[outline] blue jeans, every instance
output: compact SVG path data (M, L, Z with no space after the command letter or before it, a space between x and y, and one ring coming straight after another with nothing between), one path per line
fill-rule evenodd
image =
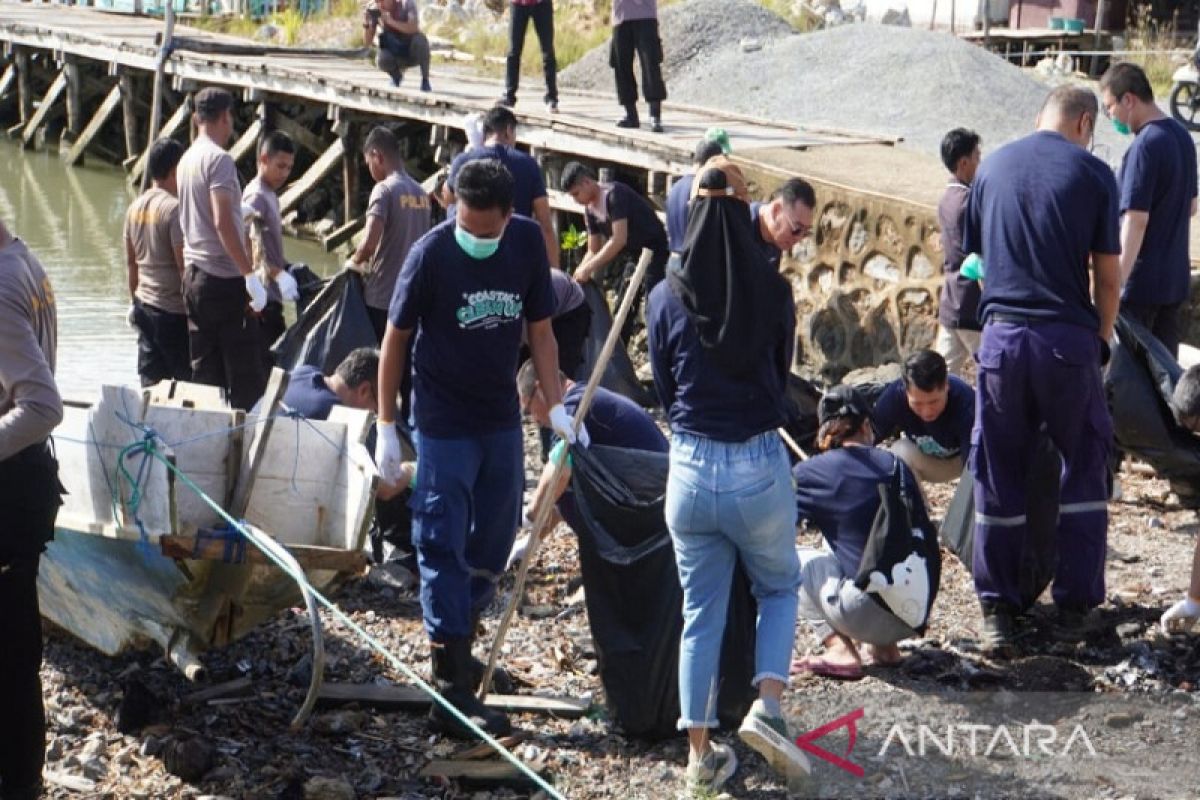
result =
M681 638L679 669L681 712L678 728L716 727L717 674L735 560L740 556L758 603L754 686L765 679L787 680L795 633L800 572L795 546L796 501L788 460L779 436L772 430L740 443L727 443L679 432L673 433L665 508L666 521L672 537L684 599L684 627Z
M421 601L425 627L432 640L441 643L471 636L472 618L489 605L512 546L519 521L524 478L522 433L520 427L491 434L451 439L420 436L420 458L410 507L413 512L413 542L417 555L421 579Z

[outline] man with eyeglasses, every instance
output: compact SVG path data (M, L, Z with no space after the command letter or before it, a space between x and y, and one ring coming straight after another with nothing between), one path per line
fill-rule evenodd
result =
M1188 297L1190 280L1189 239L1190 219L1197 211L1197 161L1195 144L1185 127L1161 111L1155 102L1152 88L1143 69L1133 63L1119 62L1111 65L1099 82L1105 113L1118 133L1136 136L1122 160L1118 178L1120 186L1121 238L1120 274L1123 284L1120 311L1144 324L1175 357L1179 354L1179 308Z
M773 268L778 269L784 252L788 252L812 232L816 200L814 190L809 183L799 178L790 178L776 191L768 202L751 202L750 209L753 225L761 240L760 245L765 256Z
M1018 632L1015 617L1021 605L1022 556L1029 533L1027 479L1039 433L1044 428L1062 455L1063 464L1056 546L1059 555L1052 593L1057 610L1051 634L1059 640L1079 642L1089 632L1088 612L1104 600L1104 567L1107 529L1108 461L1113 435L1101 374L1117 312L1119 283L1118 190L1111 169L1087 151L1099 112L1096 94L1080 87L1060 86L1051 92L1039 114L1035 132L1001 148L978 167L965 214L963 251L980 254L987 266L979 312L983 327L978 355L977 409L970 461L975 480L974 578L983 613L985 650L995 656L1011 656Z

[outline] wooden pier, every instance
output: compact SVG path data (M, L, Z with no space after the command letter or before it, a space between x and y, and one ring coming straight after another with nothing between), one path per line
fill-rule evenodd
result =
M726 129L756 194L763 196L792 174L810 178L818 193L817 232L784 260L801 312L797 358L833 377L852 367L884 361L932 340L941 257L933 208L943 179L936 161L896 150L890 136L805 127L667 102L664 106L664 134L614 127L620 109L611 95L562 90L559 114L550 114L538 101L542 88L530 79L517 106L518 138L544 169L552 206L564 213L581 211L565 193L553 191L564 163L575 158L620 175L660 204L674 176L689 170L693 146L711 126ZM501 94L500 83L447 66L433 70L431 92L419 92L414 70L399 89L370 61L368 51L330 51L275 47L177 25L164 69L165 85L160 135L188 141L193 92L209 84L230 88L241 100L235 123L239 136L229 149L248 178L258 136L275 128L290 134L299 146L294 180L280 194L286 223L334 248L348 241L360 229L370 182L361 161L361 139L373 124L389 124L401 139L408 170L421 180L444 166L465 146L464 126L467 115L487 111ZM159 57L163 23L156 19L71 6L0 1L0 117L27 148L57 147L71 164L92 157L124 165L135 185L144 167L152 96L151 79ZM927 163L931 181L908 180L915 162L919 176Z

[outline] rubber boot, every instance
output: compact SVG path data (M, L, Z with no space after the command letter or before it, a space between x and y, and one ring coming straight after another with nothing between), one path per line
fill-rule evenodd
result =
M636 103L624 106L626 112L625 117L617 122L616 126L620 128L640 128L640 123Z
M649 103L651 123L651 128L652 132L659 133L663 132L663 127L661 121L661 103L657 101Z
M515 693L515 683L511 675L501 666L497 663L494 669L489 693L506 695ZM470 659L473 691L478 694L486 666L485 662L471 655ZM479 629L479 615L472 617L470 644L473 650L474 639Z
M434 685L446 700L478 726L494 737L508 736L511 732L511 725L507 716L504 712L486 707L475 695L469 639L456 639L440 644L431 642L431 651ZM429 727L435 732L461 739L473 740L478 737L459 720L435 701L429 714Z

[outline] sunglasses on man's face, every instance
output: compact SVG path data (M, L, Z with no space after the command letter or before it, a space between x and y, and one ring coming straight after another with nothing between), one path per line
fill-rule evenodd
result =
M784 217L786 223L792 236L799 238L803 238L811 233L813 229L811 225L807 225L793 221L786 213Z

